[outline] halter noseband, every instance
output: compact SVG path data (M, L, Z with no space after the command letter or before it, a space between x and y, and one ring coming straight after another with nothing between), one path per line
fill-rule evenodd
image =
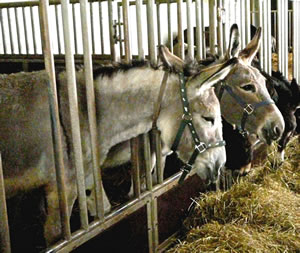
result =
M191 171L192 167L196 160L198 154L202 153L211 148L225 146L225 141L223 140L208 144L201 142L199 137L195 129L192 119L192 115L190 112L189 103L188 101L186 87L185 88L186 79L182 73L179 75L180 83L180 89L181 99L183 107L183 113L181 123L179 127L178 131L173 144L171 148L172 151L176 151L184 131L185 127L188 126L193 139L195 145L195 149L187 163L181 168L182 174L179 180L179 185L183 182L188 173Z
M276 103L272 100L267 100L259 102L255 104L249 104L244 101L241 97L234 93L231 87L224 82L221 82L221 86L218 97L218 98L221 103L221 99L223 94L225 90L229 93L243 109L243 113L241 121L241 127L238 127L239 131L244 137L247 135L247 131L245 129L246 119L247 121L248 116L252 114L254 111L260 107Z

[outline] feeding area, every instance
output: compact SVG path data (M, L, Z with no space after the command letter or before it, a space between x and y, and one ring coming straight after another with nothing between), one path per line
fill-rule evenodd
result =
M201 195L194 200L192 210L184 222L184 236L176 241L176 246L166 252L213 252L217 251L222 252L297 252L300 246L300 223L299 186L300 182L299 171L299 138L294 138L289 144L287 148L288 155L287 160L278 167L274 168L275 159L274 152L276 152L275 148L270 149L269 154L265 162L260 165L255 167L247 177L242 179L229 190L225 192L213 192Z
M5 0L0 2L0 253L37 252L95 252L95 249L109 252L298 252L300 248L300 203L299 199L300 155L299 139L300 129L300 26L300 1L296 0L32 0Z

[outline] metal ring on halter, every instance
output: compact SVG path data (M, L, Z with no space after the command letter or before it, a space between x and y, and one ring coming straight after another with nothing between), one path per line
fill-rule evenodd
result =
M253 113L254 109L253 105L252 104L248 104L243 108L245 112L249 115Z
M183 173L184 172L189 173L192 168L192 165L191 165L187 163L183 165L180 169Z
M199 153L202 153L206 151L207 147L207 146L204 142L200 142L200 144L199 145L195 145L195 149L197 149Z
M182 119L186 121L192 121L192 116L189 112L189 114L184 114L182 115Z

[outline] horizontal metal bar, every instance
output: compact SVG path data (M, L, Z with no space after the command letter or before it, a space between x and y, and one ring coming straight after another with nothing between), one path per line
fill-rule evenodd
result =
M181 175L180 171L166 180L162 184L154 186L152 191L147 191L141 194L139 198L134 199L128 203L120 207L113 212L106 216L104 222L98 221L92 222L89 227L88 231L80 230L72 234L71 240L67 241L60 242L55 245L47 250L46 253L51 253L55 252L58 253L67 252L76 248L88 241L128 216L144 206L149 201L153 198L158 197L178 185L178 180ZM196 173L196 170L192 170L188 175L186 179L192 176Z
M28 1L14 2L0 3L0 8L4 8L21 7L34 6L38 6L40 1L41 0L31 0L33 1ZM49 3L49 5L59 5L61 4L61 0L50 0ZM105 2L108 0L88 0L88 2ZM72 4L78 3L81 1L79 0L70 0L69 2ZM113 1L115 0L111 0Z

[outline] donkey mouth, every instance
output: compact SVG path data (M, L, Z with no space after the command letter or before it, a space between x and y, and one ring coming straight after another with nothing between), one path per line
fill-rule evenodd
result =
M262 136L264 140L261 141L265 141L268 145L271 145L272 141L276 140L278 138L274 138L274 137L267 129L263 128L262 131Z

